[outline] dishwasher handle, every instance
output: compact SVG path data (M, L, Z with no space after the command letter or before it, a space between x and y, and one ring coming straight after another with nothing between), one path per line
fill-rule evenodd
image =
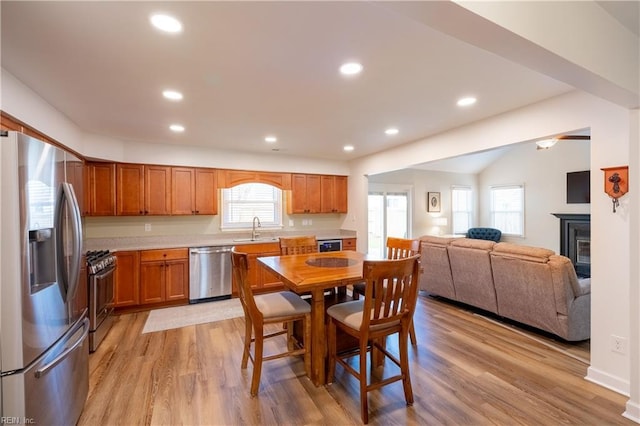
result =
M232 247L205 247L201 248L191 248L190 250L190 254L193 255L207 254L222 253L230 252L232 251Z

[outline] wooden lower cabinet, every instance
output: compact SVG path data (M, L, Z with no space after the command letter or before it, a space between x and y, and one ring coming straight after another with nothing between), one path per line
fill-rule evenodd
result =
M346 238L342 239L342 248L343 250L347 250L356 251L357 249L357 238Z
M239 245L235 247L236 251L247 253L248 257L248 273L247 278L253 289L256 292L274 291L283 287L282 283L277 276L267 270L257 261L258 257L271 256L278 256L280 253L279 243L257 243L253 244ZM232 296L237 296L238 292L237 285L234 280L232 291Z
M139 282L140 258L139 251L119 251L115 252L116 260L116 265L114 297L115 297L114 305L116 308L123 307L135 306L140 303L139 290L140 289Z
M189 278L188 249L182 249L154 250L147 250L141 251L140 258L140 304L152 304L165 302L184 301L188 300L188 290Z

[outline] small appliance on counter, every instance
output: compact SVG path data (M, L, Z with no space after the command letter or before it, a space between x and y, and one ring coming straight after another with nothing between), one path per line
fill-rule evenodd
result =
M320 252L342 251L342 241L341 239L337 239L335 240L318 240L318 251Z
M101 251L90 251L86 253L88 288L89 302L88 300L90 325L89 338L89 347L91 352L94 352L102 341L112 326L114 305L114 280L116 265L116 257L106 249Z

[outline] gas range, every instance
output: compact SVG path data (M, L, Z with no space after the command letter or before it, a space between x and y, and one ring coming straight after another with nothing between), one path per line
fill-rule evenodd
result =
M108 332L112 325L115 296L114 280L116 268L116 256L107 250L101 250L99 251L90 251L86 253L86 258L88 274L88 293L89 319L90 323L89 334L89 348L90 352L95 351Z
M86 254L86 258L89 274L96 274L106 269L115 264L117 258L108 250L98 250L94 251L88 251Z

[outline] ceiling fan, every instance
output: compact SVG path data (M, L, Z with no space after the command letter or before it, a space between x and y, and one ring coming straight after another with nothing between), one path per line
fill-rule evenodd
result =
M590 135L559 135L552 138L536 141L537 148L535 149L539 150L543 149L547 149L553 146L560 140L590 140Z

